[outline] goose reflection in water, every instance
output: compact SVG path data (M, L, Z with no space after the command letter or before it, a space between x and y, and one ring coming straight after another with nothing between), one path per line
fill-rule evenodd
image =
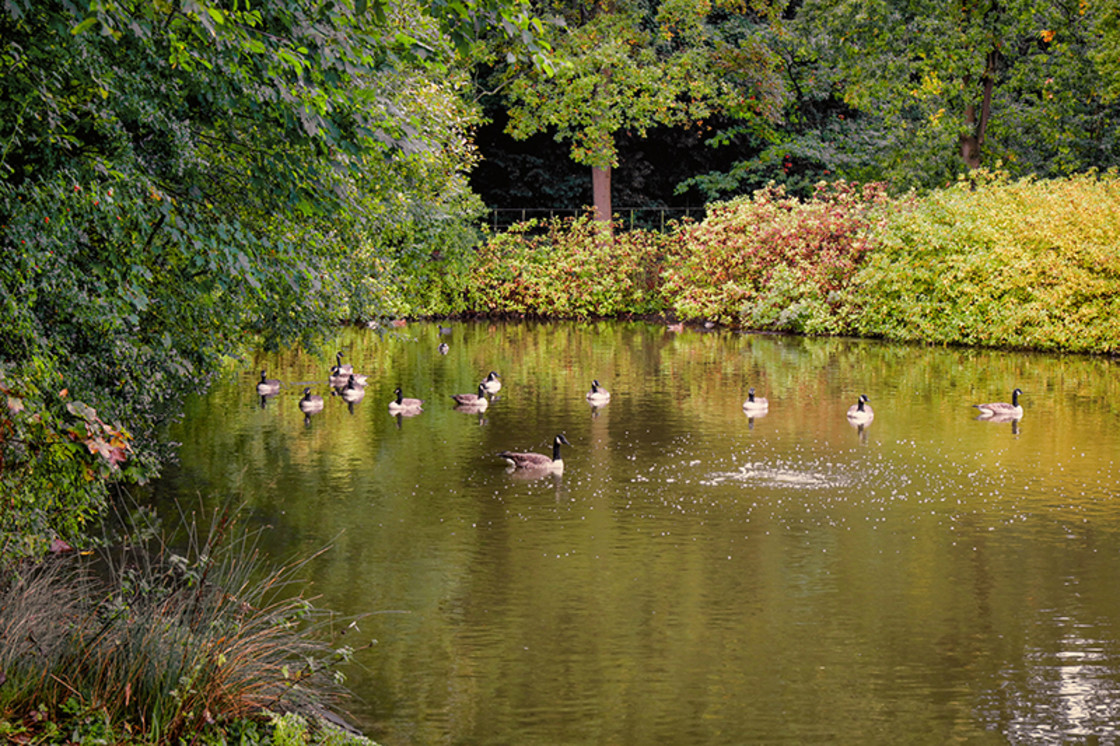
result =
M976 421L987 423L1006 424L1010 423L1012 434L1016 436L1020 434L1020 423L1023 416L1012 414L999 414L991 415L981 414L973 418Z

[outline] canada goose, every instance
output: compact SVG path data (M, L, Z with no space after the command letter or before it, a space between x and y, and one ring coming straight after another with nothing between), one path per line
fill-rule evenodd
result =
M439 333L442 335L448 335L452 334L452 328L448 327L443 327L441 324L439 327Z
M500 377L498 372L491 370L483 382L486 392L493 394L498 392L502 388L502 383L498 380Z
M349 403L355 403L362 400L365 394L365 390L357 384L355 375L350 374L346 387L340 392L343 399Z
M867 404L869 400L866 394L861 394L856 404L851 406L847 412L847 418L853 424L860 425L870 423L874 417L873 409Z
M1003 402L986 403L972 405L980 410L980 418L987 418L998 417L1005 418L1018 418L1022 416L1023 412L1023 408L1018 402L1018 397L1023 393L1020 388L1015 388L1012 393L1012 401L1010 404Z
M448 354L449 350L449 344L443 342L438 345L438 350L440 354L444 355Z
M336 354L336 364L331 369L331 375L333 376L339 374L345 376L353 373L353 366L349 364L342 365L343 352L339 350Z
M742 408L749 413L764 413L768 411L768 399L764 397L755 397L755 388L751 387L748 391L748 397L743 403Z
M262 370L259 383L257 385L257 391L260 396L271 396L277 394L280 388L280 381L276 379L266 379L266 370Z
M451 396L456 403L458 408L475 412L479 412L485 410L488 406L488 401L485 395L485 387L484 383L479 383L477 394L456 394Z
M417 413L422 411L423 400L414 398L404 398L400 387L397 387L394 392L396 396L395 400L390 401L388 405L390 412L395 413L399 412L404 413Z
M557 434L553 442L553 454L551 458L547 455L529 452L515 452L503 451L497 456L504 459L515 469L521 469L554 472L558 474L563 472L564 464L560 456L560 444L571 445L562 434Z
M587 400L592 404L599 405L609 402L611 395L609 391L601 387L598 380L593 380L590 391L586 395Z
M302 411L307 414L322 411L324 404L321 396L311 394L311 390L308 386L304 391L304 395L299 402L299 406Z

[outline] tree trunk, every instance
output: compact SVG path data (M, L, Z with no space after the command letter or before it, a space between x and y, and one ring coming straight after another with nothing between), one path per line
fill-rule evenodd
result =
M985 69L982 79L982 99L978 116L975 104L967 104L963 119L967 130L960 135L960 156L970 170L980 167L982 160L982 149L991 112L991 104L999 52L992 50L987 54ZM966 78L966 88L968 83Z
M592 167L593 202L596 213L595 219L609 223L612 219L611 196L611 166L601 167Z

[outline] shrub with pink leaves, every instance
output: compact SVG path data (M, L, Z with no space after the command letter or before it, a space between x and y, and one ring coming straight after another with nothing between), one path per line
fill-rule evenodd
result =
M676 244L681 255L666 265L664 291L680 318L708 318L749 328L783 330L810 333L836 333L843 330L840 299L870 247L869 230L890 201L882 184L857 185L846 181L819 185L814 196L804 201L787 195L782 187L770 187L741 198L712 206L704 222L681 227Z

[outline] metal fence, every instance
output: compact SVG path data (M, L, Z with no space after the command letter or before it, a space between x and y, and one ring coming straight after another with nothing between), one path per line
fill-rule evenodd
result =
M615 208L613 212L616 219L624 229L665 230L671 222L689 218L700 220L705 216L705 208L701 206L685 206L683 207L629 207ZM490 227L495 231L502 231L514 224L536 218L544 220L567 217L577 217L588 212L588 208L526 207L524 208L490 208L487 220Z

